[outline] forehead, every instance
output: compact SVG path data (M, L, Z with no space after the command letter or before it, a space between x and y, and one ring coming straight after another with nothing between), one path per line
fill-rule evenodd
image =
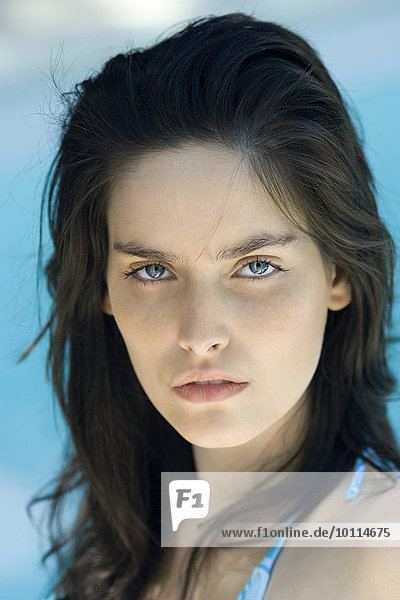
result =
M154 242L169 249L191 249L195 252L204 250L205 246L216 249L261 230L277 236L296 231L283 218L273 201L266 193L262 193L241 157L228 149L215 146L198 144L184 146L178 149L171 149L149 152L125 167L115 178L110 197L108 219L111 239L124 242L131 238Z

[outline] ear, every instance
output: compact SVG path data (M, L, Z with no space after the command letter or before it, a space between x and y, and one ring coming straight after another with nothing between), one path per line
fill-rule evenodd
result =
M110 301L108 289L106 288L105 292L104 292L101 305L102 307L103 312L113 317L113 313Z
M352 297L352 291L350 281L347 273L335 265L332 265L332 281L330 293L330 297L328 305L328 309L334 311L338 311L344 308L350 304Z

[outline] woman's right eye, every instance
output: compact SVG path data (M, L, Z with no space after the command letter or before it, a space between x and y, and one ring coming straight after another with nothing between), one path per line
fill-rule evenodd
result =
M124 273L125 278L132 276L140 282L145 283L151 283L155 282L159 280L171 279L171 276L163 277L164 274L168 272L170 273L168 269L163 265L154 263L155 264L148 264L134 268L132 268L128 271Z

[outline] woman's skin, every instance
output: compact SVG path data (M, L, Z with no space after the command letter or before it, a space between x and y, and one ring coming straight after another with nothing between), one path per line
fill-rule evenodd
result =
M150 401L172 426L192 444L197 471L255 471L262 465L264 469L276 470L301 436L307 390L319 360L328 310L340 310L351 302L351 288L345 276L337 276L335 265L323 260L315 243L283 220L271 199L261 193L238 155L218 146L195 144L146 154L119 174L113 185L108 210L109 254L106 278L108 289L103 301L103 310L114 317L125 342L135 372ZM192 403L178 395L172 387L184 372L205 369L224 371L249 385L239 393L215 402ZM159 253L140 255L145 248L172 255L161 261ZM236 248L250 239L253 246ZM226 251L236 247L235 256ZM267 244L274 235L279 239Z
M108 220L110 246L106 278L108 289L103 300L103 310L114 317L124 339L133 367L148 397L160 413L192 446L197 471L236 471L277 470L301 438L308 387L319 361L328 310L339 311L351 302L351 287L345 275L337 275L335 264L322 258L315 243L283 220L272 201L253 182L243 161L231 151L217 146L191 144L184 147L149 153L116 176L109 203ZM267 597L272 600L296 596L300 600L323 597L329 600L397 598L397 574L398 549L377 548L325 549L286 548L275 567ZM253 568L268 548L213 548L196 585L193 599L214 598L233 600L247 582ZM186 371L220 369L249 384L242 392L217 402L196 404L185 400L173 390L174 380ZM188 548L171 548L145 595L146 599L168 600L179 597ZM221 252L251 238L269 236L281 237L285 244L266 245L265 240L231 257ZM139 256L138 247L176 255L162 261L159 254ZM153 283L140 282L151 280L155 273L161 276ZM252 268L242 266L252 261Z

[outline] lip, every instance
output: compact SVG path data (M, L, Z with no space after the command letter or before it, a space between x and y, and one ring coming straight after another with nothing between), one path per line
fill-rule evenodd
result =
M247 383L246 381L230 373L222 371L216 370L196 370L194 371L189 371L185 372L174 379L172 383L172 387L178 387L198 381L226 380L235 383Z
M229 373L220 371L204 371L193 371L184 373L175 379L172 386L175 393L182 398L193 403L207 403L220 401L237 394L244 390L248 386L247 382ZM229 383L213 384L203 384L193 382L204 382L214 380L227 380Z
M220 401L237 394L244 390L248 386L248 382L238 383L229 382L231 383L206 385L191 383L186 384L182 386L174 387L174 392L185 400L195 403L207 403Z

